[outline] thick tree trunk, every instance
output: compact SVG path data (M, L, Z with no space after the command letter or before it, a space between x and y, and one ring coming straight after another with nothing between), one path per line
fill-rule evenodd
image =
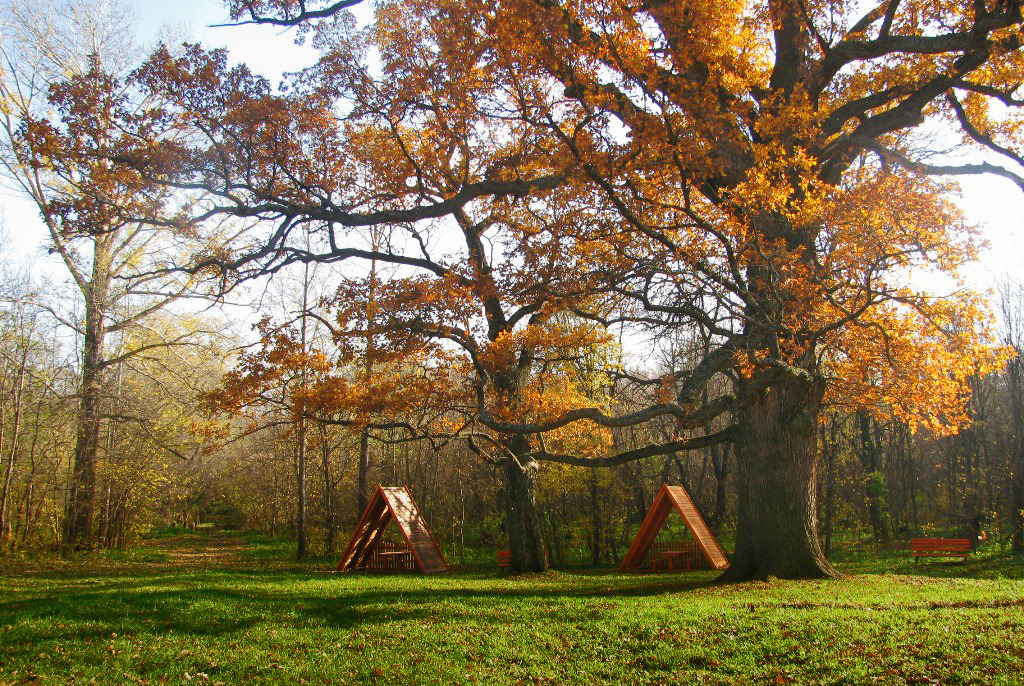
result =
M511 554L510 573L539 572L547 570L540 519L535 496L538 466L535 461L526 457L528 445L525 438L518 436L510 440L512 451L517 459L509 459L504 464L505 486L506 522Z
M818 578L839 576L823 555L817 536L816 472L817 458L816 450L817 424L821 393L821 385L785 376L740 413L740 431L735 447L737 453L738 517L736 548L731 565L720 579L724 581L777 578Z
M109 244L110 235L93 240L93 259L91 277L83 290L85 302L85 323L79 409L77 419L76 440L69 497L64 521L63 542L65 550L91 547L94 534L93 530L95 503L96 471L99 452L99 438L102 419L102 401L105 355L106 319L109 303L111 253Z
M91 546L95 504L96 469L101 421L104 347L103 307L87 307L81 387L81 397L78 411L76 440L72 473L71 491L65 516L64 537L64 547L72 549L87 548Z

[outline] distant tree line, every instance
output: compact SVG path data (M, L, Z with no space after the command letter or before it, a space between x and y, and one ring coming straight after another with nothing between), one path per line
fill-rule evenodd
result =
M296 432L285 379L275 391L263 393L269 402L228 419L211 411L210 394L233 363L213 344L165 351L113 368L104 387L94 540L102 547L125 548L153 527L210 525L258 531L273 537L297 538ZM881 420L860 412L830 411L820 426L820 532L827 553L839 545L867 541L895 545L913 535L977 535L984 529L990 545L1019 552L1020 367L1014 361L1004 371L972 379L971 425L954 435L937 435L896 420ZM16 269L8 269L0 305L0 548L5 555L58 550L72 474L77 385L76 355L58 322L48 314L44 294ZM334 554L345 543L361 510L360 483L409 485L452 562L475 562L508 542L501 510L502 482L491 466L460 441L439 446L426 440L407 440L399 428L375 433L365 449L363 429L319 420L312 414L305 432L306 485L305 528L311 554ZM597 471L570 465L551 465L540 472L538 498L544 541L555 565L615 564L624 553L661 482L684 484L713 529L728 542L736 526L735 455L728 442ZM617 446L641 446L658 439L631 428L614 432ZM330 337L311 315L309 343L331 349ZM1008 317L1020 304L1009 286L1003 294ZM180 329L182 321L162 323ZM367 473L360 476L360 455Z

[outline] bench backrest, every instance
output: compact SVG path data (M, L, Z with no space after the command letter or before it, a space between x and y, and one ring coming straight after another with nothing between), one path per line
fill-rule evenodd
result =
M958 552L962 551L967 552L971 551L971 540L964 538L915 538L911 540L911 549L925 551L937 550Z

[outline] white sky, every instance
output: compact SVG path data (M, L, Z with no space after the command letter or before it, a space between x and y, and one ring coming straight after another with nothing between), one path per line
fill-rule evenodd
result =
M963 193L962 206L969 219L980 228L990 246L983 254L972 274L977 288L989 288L1005 275L1019 281L1024 281L1024 261L1022 257L1024 245L1024 192L1008 179L991 176L969 178L961 182Z
M227 10L220 0L134 0L138 21L138 39L140 44L147 46L156 42L158 36L167 28L172 35L203 44L207 48L227 48L233 62L245 62L255 71L277 83L284 72L293 71L312 62L316 54L310 47L294 45L294 30L288 31L277 28L258 26L215 27L211 25L228 22ZM32 203L0 186L0 238L6 237L8 245L0 247L0 253L17 261L26 260L33 263L33 268L46 268L44 254L45 230ZM54 260L54 269L48 271L61 280L65 278L58 263Z
M310 47L294 45L294 30L260 26L215 27L211 25L227 21L227 10L219 0L135 0L138 13L140 42L146 44L153 42L163 27L171 28L173 34L186 36L208 48L227 47L233 62L246 62L255 71L277 83L283 72L294 71L312 62L316 54ZM996 177L967 178L962 184L964 191L963 206L970 220L980 227L990 246L970 274L974 286L983 289L990 287L1006 274L1024 281L1024 261L1021 257L1024 246L1024 193L1008 180ZM44 234L35 210L30 203L0 190L0 236L6 234L11 244L3 252L11 257L40 261Z

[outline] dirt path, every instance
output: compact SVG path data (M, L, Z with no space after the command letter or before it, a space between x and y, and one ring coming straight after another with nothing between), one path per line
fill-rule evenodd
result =
M219 531L204 530L195 532L190 531L154 539L145 539L126 554L91 553L69 559L52 556L35 560L0 560L0 576L12 575L55 574L74 576L103 575L116 575L121 573L199 571L246 567L253 564L245 558L246 543L242 538Z
M241 539L218 531L201 531L180 534L166 538L148 541L143 546L168 556L167 561L156 563L161 566L168 566L201 569L206 569L240 564L242 557L242 552L245 547Z

